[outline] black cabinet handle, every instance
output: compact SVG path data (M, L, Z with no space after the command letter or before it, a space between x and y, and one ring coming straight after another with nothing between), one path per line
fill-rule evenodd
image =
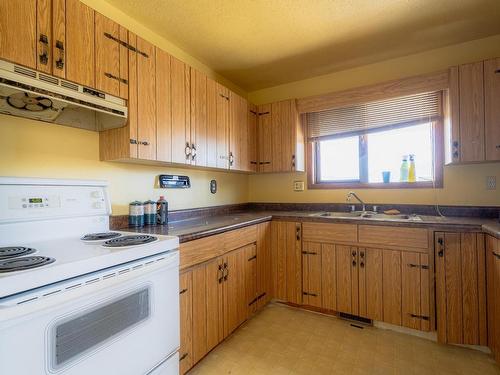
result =
M47 65L48 63L48 45L49 43L47 35L41 34L39 40L40 45L41 43L42 48L42 52L39 56L40 63L44 65Z
M55 63L56 67L57 68L62 70L64 67L64 45L62 41L57 40L56 43L55 47L59 50L59 58L57 59Z

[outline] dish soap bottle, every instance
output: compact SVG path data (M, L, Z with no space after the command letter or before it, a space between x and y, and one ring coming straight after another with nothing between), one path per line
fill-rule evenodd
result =
M409 158L410 162L408 174L408 182L416 182L416 178L415 161L415 155L411 154L410 153Z
M408 155L404 155L403 157L401 166L400 171L400 181L403 182L408 182L409 173L408 160Z

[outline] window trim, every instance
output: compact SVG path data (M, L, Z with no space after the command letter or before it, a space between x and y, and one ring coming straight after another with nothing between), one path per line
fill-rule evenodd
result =
M307 171L308 189L351 189L355 188L364 189L398 189L443 188L444 147L444 126L443 117L432 122L434 138L433 145L433 151L434 181L403 182L381 183L367 183L356 180L347 181L323 182L319 182L317 178L319 158L318 152L319 152L318 142L309 140L307 143ZM360 148L360 153L363 151Z

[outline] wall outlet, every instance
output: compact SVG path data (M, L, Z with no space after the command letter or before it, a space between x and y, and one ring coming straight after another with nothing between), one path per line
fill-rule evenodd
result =
M294 181L293 186L293 190L296 191L304 191L305 187L305 185L304 181Z
M486 179L486 189L489 190L496 190L496 176L487 176Z

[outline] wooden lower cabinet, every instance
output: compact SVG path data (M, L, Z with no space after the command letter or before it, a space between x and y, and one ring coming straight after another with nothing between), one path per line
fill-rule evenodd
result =
M285 301L297 304L302 304L302 267L301 240L302 232L301 223L281 221L271 221L271 228L272 265L273 285L273 296L279 300Z
M271 247L271 222L265 222L257 225L256 256L256 279L257 277L256 294L257 299L255 309L260 309L270 301L272 297L272 274L271 270L272 266Z
M193 366L192 343L192 336L193 312L192 308L193 304L192 285L192 271L187 271L180 274L179 286L180 294L180 347L179 351L180 363L179 371L181 375L185 373Z
M500 363L500 240L488 235L486 239L486 251L487 273L487 293L488 309L487 313L488 317L488 344L497 362Z
M438 232L435 234L436 290L437 324L438 341L444 343L479 345L487 345L486 285L484 234L478 233L466 233Z

